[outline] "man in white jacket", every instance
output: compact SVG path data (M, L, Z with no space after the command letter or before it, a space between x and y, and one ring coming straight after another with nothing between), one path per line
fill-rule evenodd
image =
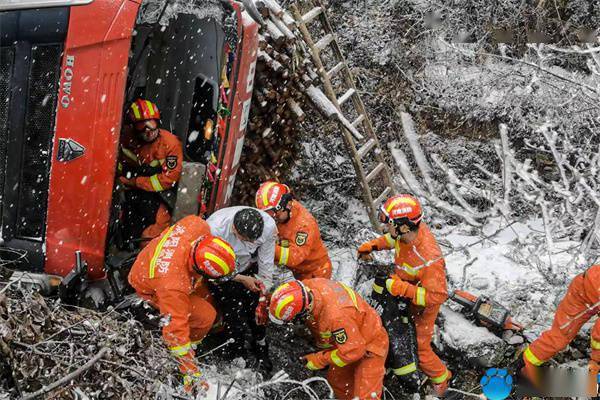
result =
M242 357L247 358L245 346L245 333L249 329L252 337L251 348L261 368L269 372L272 368L272 364L269 358L265 327L257 325L255 319L255 312L261 293L261 287L269 290L273 283L275 248L277 237L277 228L274 220L266 213L250 207L237 206L222 209L215 212L207 220L213 235L220 237L230 244L236 254L237 264L236 271L238 275L229 282L213 287L213 294L219 305L220 310L223 314L226 334L229 338L234 339L234 343L226 348L224 355L229 358Z

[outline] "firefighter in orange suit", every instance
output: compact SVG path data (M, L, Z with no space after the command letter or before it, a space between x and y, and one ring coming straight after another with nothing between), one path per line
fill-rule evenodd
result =
M278 242L275 253L275 263L289 268L293 273L296 279L301 280L318 277L327 279L331 278L332 268L327 249L322 241L317 221L305 207L294 199L287 185L270 181L262 184L256 194L255 200L257 208L270 214L276 220L278 231Z
M319 370L329 367L327 379L335 393L336 399L358 399L363 400L380 399L382 394L385 364L389 343L388 336L376 311L351 289L342 283L320 278L315 278L302 281L293 281L279 286L273 293L269 309L269 317L276 325L304 319L312 320L316 323L322 334L331 337L332 348L303 356L306 367L311 370Z
M524 374L535 383L539 365L540 366L566 347L574 338L583 325L594 316L600 314L600 265L594 265L583 273L576 276L572 281L565 296L560 303L557 309L552 326L537 339L527 347L523 354L525 365ZM600 371L600 319L595 322L591 332L591 359L589 363L589 370L596 376Z
M434 392L441 396L446 392L451 373L440 359L433 351L431 344L436 319L441 305L447 298L445 263L442 253L434 237L427 226L422 221L422 209L419 201L409 195L397 195L388 199L380 208L380 220L388 227L388 233L361 245L358 250L358 258L368 258L372 251L395 249L395 272L386 282L387 289L392 295L408 298L412 304L412 311L414 315L417 338L419 365L421 369L432 381ZM401 371L406 374L414 372L415 368Z
M152 240L139 254L129 274L129 281L139 296L148 301L159 310L165 322L162 329L164 340L174 356L178 359L186 390L191 391L195 385L207 388L194 359L193 347L204 338L213 325L216 315L206 281L218 282L230 278L235 269L235 254L230 245L221 239L211 235L209 225L199 216L187 216Z
M141 238L152 239L169 226L172 208L174 204L175 192L174 187L180 179L182 169L183 155L181 143L177 137L168 131L159 128L160 113L156 105L147 100L139 99L132 103L128 111L129 124L125 126L118 169L120 182L130 189L126 193L127 199L124 212L125 240L129 241Z

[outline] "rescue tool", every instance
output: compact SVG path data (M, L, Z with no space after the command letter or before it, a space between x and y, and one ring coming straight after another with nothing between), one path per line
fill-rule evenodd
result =
M488 328L492 332L500 336L504 331L509 330L519 332L523 332L523 326L514 321L510 316L510 311L502 305L486 296L477 296L465 291L455 290L450 298L463 307L461 311L468 319L473 321L478 325Z

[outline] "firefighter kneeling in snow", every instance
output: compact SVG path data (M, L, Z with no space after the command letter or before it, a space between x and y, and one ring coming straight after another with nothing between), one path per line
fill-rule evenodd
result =
M422 221L422 209L418 201L410 195L398 195L390 198L381 206L380 219L388 227L388 233L378 238L361 245L358 250L358 258L367 258L372 251L395 249L395 272L386 282L387 290L393 295L409 299L412 304L411 312L414 316L417 339L419 366L432 382L436 395L441 396L446 392L451 373L440 359L433 351L431 344L436 319L441 305L447 298L445 262L437 242L427 226ZM417 368L414 364L393 373L400 375L412 373Z
M541 336L528 346L523 354L523 359L525 363L524 373L533 383L538 384L538 367L562 350L573 340L583 325L594 316L600 315L600 265L595 265L573 279L566 294L558 306L552 326L549 330L543 332ZM600 372L600 320L596 320L591 332L591 359L589 363L589 370L595 378Z
M332 267L327 250L321 239L320 231L316 220L307 209L303 207L301 203L295 200L288 186L277 182L266 182L261 185L256 194L255 202L258 209L266 212L275 219L278 230L278 242L275 253L275 263L288 268L293 272L295 278L299 280L318 277L329 279L332 273Z
M160 112L155 104L147 100L138 99L131 104L127 115L129 122L124 128L124 135L121 145L121 152L118 166L121 183L127 187L123 217L124 239L127 243L140 238L152 239L169 226L170 219L175 196L175 191L174 187L180 179L183 159L182 146L178 138L170 132L159 128Z
M269 316L272 322L280 324L303 320L307 322L313 321L318 327L322 334L331 337L332 348L304 356L307 368L314 371L329 367L327 378L335 393L336 399L351 399L368 400L381 398L385 371L385 362L388 350L388 336L376 311L350 288L341 283L321 278L294 281L281 285L273 292L269 309Z
M192 391L197 386L206 390L209 386L202 378L194 358L193 347L203 339L212 327L216 317L216 313L206 282L218 283L231 277L235 269L236 256L230 245L220 238L211 235L209 225L199 216L187 216L176 224L167 229L158 237L152 240L139 254L129 274L129 281L139 296L148 301L159 310L163 318L163 337L172 354L177 357L184 380L185 391Z

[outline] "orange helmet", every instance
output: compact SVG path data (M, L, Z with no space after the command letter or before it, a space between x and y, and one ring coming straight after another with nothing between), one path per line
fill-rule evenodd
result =
M134 123L147 120L153 119L160 120L160 113L158 107L153 103L148 100L138 99L132 103L128 111L128 115L130 120Z
M236 256L232 247L226 242L218 237L207 235L196 240L193 245L190 255L191 264L195 272L210 279L219 280L226 280L232 277L235 270L236 262Z
M292 281L281 285L273 292L269 307L269 317L272 322L279 325L291 322L295 319L302 316L307 315L310 302L309 291L300 281Z
M291 191L287 185L272 181L268 181L261 184L261 185L256 193L255 200L256 206L259 210L268 211L272 210L279 211L285 209L292 198Z
M379 216L382 223L388 223L393 222L399 229L401 234L417 229L422 219L422 209L418 200L412 196L407 194L401 194L393 196L384 202L381 207Z

